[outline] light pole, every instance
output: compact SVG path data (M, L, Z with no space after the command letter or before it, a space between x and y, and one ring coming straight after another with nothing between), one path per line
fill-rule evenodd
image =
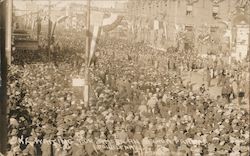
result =
M12 0L6 0L6 4L5 2L6 7L5 16L6 14L5 32L6 36L5 37L5 48L7 60L8 65L11 65L11 52L12 48L11 46L12 40L11 42L12 36Z
M10 0L6 0L4 1L0 1L0 65L1 63L0 70L1 83L0 86L0 135L1 133L0 142L0 151L4 156L6 152L7 136L7 73L8 59L7 61L8 55L6 50L9 50L4 46L8 45L6 44L7 40L6 34L7 32L5 29L7 25L8 17L12 11L11 8L12 7L9 7L11 1ZM10 29L11 31L11 27L6 29ZM11 36L7 39L9 40L9 38L11 39ZM11 44L10 46L10 50L11 50ZM12 42L7 42L10 43Z
M86 39L85 60L85 78L84 95L84 101L86 106L89 106L89 60L90 38L90 0L88 0L87 3L87 8L86 25Z
M48 47L49 61L50 59L50 51L51 39L50 34L51 36L51 21L50 23L51 19L51 0L49 0L48 13Z

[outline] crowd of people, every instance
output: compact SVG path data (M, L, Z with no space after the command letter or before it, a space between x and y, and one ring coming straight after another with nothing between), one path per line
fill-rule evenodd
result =
M20 155L41 156L129 156L129 155L148 156L189 155L216 155L245 156L249 155L249 111L229 102L227 96L219 95L215 99L210 97L205 85L198 90L194 90L188 83L184 83L182 73L186 71L194 71L208 67L205 59L192 52L184 54L172 47L165 52L148 47L142 43L131 43L127 41L114 39L99 39L96 50L97 55L94 65L90 65L90 74L91 84L89 105L84 104L80 88L72 86L72 79L78 76L82 76L84 72L84 58L80 57L84 50L82 42L77 39L77 34L61 35L55 42L59 50L52 50L52 61L47 61L46 46L42 46L41 51L34 55L25 55L25 53L17 53L14 59L16 64L9 68L9 88L8 92L9 98L9 130L8 156ZM224 85L221 81L218 85Z

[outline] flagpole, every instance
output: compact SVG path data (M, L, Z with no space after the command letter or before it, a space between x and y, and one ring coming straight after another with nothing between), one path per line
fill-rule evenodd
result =
M0 60L1 64L0 69L0 135L1 133L0 142L0 150L1 154L5 155L6 154L7 134L7 71L8 73L7 66L8 65L7 58L6 43L7 41L6 32L5 28L8 29L8 28L6 28L7 24L8 19L7 21L8 11L10 14L12 11L10 7L8 7L8 6L11 1L6 1L8 0L0 2L0 48Z
M49 61L50 59L50 51L51 39L50 35L52 34L50 34L51 30L51 21L50 23L51 17L51 0L49 0L48 13L48 47Z
M90 38L90 0L88 0L87 3L87 9L86 26L86 39L85 60L85 79L84 94L84 98L85 106L89 106L89 63L88 65L89 60Z
M39 46L39 36L40 38L39 30L39 26L40 22L39 19L40 21L39 16L39 8L37 4L37 11L38 9L37 16L37 20L36 18L37 22L36 21L37 25L37 40Z
M6 28L5 26L6 30L5 28L6 37L5 35L6 39L5 45L6 53L7 61L8 65L11 65L11 51L12 49L11 44L12 40L11 42L12 34L12 0L6 0L6 22L5 24Z

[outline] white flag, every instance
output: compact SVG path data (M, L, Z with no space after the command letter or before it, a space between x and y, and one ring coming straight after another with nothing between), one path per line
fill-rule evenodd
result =
M118 16L119 15L115 14L112 13L110 17L105 19L104 18L102 24L103 26L107 25L111 25L112 24L117 20Z
M224 37L230 37L231 35L231 31L230 30L226 30L226 34L225 32Z
M100 26L95 25L93 30L91 44L90 50L89 65L90 65L91 60L94 55L96 45L96 41L98 37L99 31Z
M158 20L154 20L154 30L158 30L159 28L159 21Z

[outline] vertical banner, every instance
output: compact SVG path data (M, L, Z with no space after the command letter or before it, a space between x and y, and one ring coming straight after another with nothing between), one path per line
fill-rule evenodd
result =
M165 39L167 39L167 24L164 20L163 24L164 32Z
M159 28L159 21L158 20L154 20L154 30L158 30Z
M91 22L90 24L93 29L92 36L91 36L92 38L90 42L90 50L88 64L89 66L94 55L96 44L96 43L99 33L100 28L103 24L104 13L95 11L92 11L90 15Z
M67 17L68 15L69 17L69 9L70 11L69 6L66 6L66 12L65 12Z
M92 58L93 58L95 50L96 44L96 43L98 36L100 28L100 26L94 26L94 29L93 30L91 43L90 50L89 64L89 66Z

